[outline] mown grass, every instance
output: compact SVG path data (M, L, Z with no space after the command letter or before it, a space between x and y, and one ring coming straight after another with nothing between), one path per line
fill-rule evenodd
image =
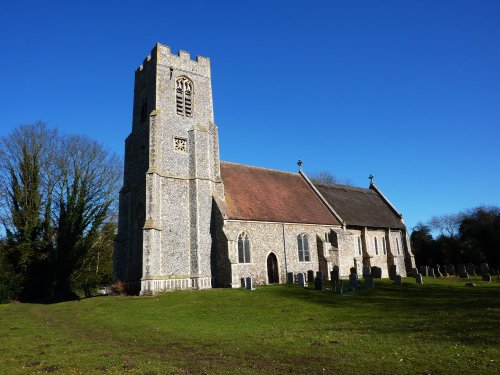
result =
M0 305L0 374L62 373L197 374L277 373L310 374L441 374L500 374L500 281L488 283L473 279L477 287L466 287L464 280L424 278L425 286L416 285L409 277L402 286L394 286L388 281L377 281L376 289L351 292L341 295L284 285L263 287L253 291L223 289L189 292L174 292L154 297L100 297L51 305L29 304Z

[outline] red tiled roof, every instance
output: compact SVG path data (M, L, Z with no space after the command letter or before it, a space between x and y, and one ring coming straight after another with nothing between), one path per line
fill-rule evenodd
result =
M221 174L225 190L225 198L227 206L226 214L228 218L233 219L278 222L339 225L339 223L330 212L300 174L277 171L244 165L225 162L221 162Z

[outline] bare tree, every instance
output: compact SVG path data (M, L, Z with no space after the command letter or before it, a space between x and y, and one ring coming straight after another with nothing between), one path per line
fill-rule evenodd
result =
M313 172L309 174L309 177L312 181L317 183L336 184L352 186L354 185L351 179L343 179L339 178L329 171L321 171L319 172Z

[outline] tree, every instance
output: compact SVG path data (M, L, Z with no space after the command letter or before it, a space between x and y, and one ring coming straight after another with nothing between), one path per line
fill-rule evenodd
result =
M50 210L50 203L42 194L44 182L48 181L44 171L48 161L53 140L56 134L54 130L50 130L42 123L37 123L33 125L24 125L14 130L11 134L0 139L1 148L0 157L0 189L1 193L0 202L1 211L0 216L6 233L7 243L3 248L3 261L10 271L18 275L18 281L25 297L42 294L44 289L47 285L47 279L42 277L50 253L50 249L45 242L47 238L43 231L49 231L50 226L49 217L43 213Z
M74 275L83 265L100 264L85 259L91 256L97 240L103 236L110 240L109 219L115 209L121 178L121 162L115 154L110 152L97 142L83 136L61 136L41 123L21 126L1 139L0 170L0 218L6 233L6 244L0 249L2 257L2 267L19 276L21 295L24 299L41 298L55 295L61 299L73 296L71 283Z
M89 253L94 239L99 236L101 228L115 204L121 182L121 162L117 156L109 152L100 144L83 136L72 136L61 138L61 156L57 158L56 163L60 177L56 189L58 216L57 220L56 251L56 295L62 298L67 298L72 295L71 280L72 273L81 266Z
M316 183L337 184L353 186L352 180L348 179L341 179L336 176L332 173L328 171L321 171L319 172L314 172L309 175L310 178L312 182Z

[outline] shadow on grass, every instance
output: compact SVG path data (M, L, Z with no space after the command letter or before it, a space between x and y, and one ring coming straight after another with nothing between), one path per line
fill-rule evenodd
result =
M319 291L307 288L303 289L296 286L285 286L271 291L280 297L298 299L303 302L325 306L332 309L332 317L338 314L357 316L365 314L371 323L368 330L386 334L411 333L428 335L434 338L442 338L448 340L453 337L462 342L481 342L486 345L490 344L499 345L500 341L500 283L473 287L465 286L465 281L460 280L434 282L430 279L423 285L418 285L407 282L400 286L384 280L377 283L375 289L362 289L341 294L334 294L330 291ZM394 315L394 321L387 318Z

